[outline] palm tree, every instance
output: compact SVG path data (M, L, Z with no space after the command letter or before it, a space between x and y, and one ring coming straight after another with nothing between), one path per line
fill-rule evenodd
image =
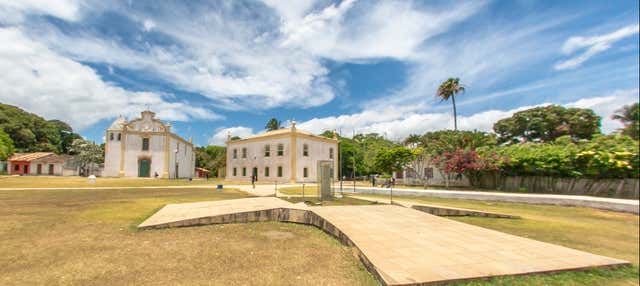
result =
M623 134L627 135L633 138L638 139L640 131L640 106L638 102L633 104L624 106L620 109L615 111L617 112L611 116L613 120L618 120L624 124L624 128L621 130Z
M443 101L447 101L450 97L453 105L454 121L454 130L457 130L457 114L455 102L455 95L465 91L465 88L459 82L459 78L449 78L440 85L436 93L436 97L440 98Z
M415 146L420 145L421 141L421 136L420 136L416 134L411 134L406 138L405 138L403 143L404 143L405 146Z
M281 123L283 123L275 118L271 118L267 123L265 127L265 128L267 131L271 131L276 130L282 128Z

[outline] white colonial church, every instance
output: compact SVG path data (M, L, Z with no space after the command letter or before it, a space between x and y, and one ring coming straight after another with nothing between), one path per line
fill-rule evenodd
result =
M165 124L155 118L155 113L147 110L142 112L140 118L128 121L120 117L106 130L105 157L103 176L118 177L150 177L169 178L190 178L194 176L195 164L195 152L191 139L188 141L171 132L171 127L169 123Z

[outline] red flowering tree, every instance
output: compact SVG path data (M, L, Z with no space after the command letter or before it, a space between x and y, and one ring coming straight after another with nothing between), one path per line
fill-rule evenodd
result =
M483 172L499 170L499 162L503 160L502 158L495 154L496 153L484 157L474 150L457 149L453 152L446 152L434 159L434 163L446 176L448 186L448 179L453 175L460 177L463 175L467 177L472 185L476 185L480 177Z

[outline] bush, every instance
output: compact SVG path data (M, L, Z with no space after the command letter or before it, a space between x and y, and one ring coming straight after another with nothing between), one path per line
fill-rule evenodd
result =
M584 140L573 143L571 139L565 136L557 138L553 143L528 143L481 149L480 153L494 152L509 159L498 162L501 172L507 175L518 176L544 176L567 177L606 178L637 178L639 169L638 148L638 141L623 135L615 134L611 135L595 135L592 140Z

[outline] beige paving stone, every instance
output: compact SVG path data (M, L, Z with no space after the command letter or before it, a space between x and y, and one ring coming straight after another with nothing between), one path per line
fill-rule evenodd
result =
M370 263L369 268L386 285L402 285L421 284L508 275L512 275L628 264L627 262L503 233L431 215L414 209L390 205L310 207L295 205L272 197L167 205L139 226L145 228L184 226L197 224L276 220L281 220L311 223L313 217L324 220L336 229L324 229L338 237L347 237Z

